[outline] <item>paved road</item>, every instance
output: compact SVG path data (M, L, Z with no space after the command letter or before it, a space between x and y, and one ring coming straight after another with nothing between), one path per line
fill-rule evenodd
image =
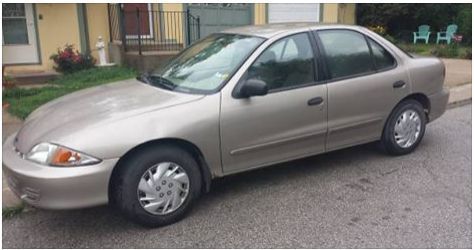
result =
M3 221L3 248L10 248L126 248L182 248L271 247L358 248L471 248L471 194L472 190L471 147L471 105L450 110L439 120L428 126L426 136L414 154L398 157L389 157L377 152L372 144L352 148L222 179L213 184L213 190L202 198L198 205L187 218L176 224L162 228L146 229L126 221L110 208L104 207L73 211L31 211Z

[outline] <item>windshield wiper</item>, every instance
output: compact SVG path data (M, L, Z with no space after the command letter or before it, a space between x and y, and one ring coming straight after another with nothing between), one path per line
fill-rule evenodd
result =
M145 73L143 73L136 77L137 80L147 84L151 84L149 77L149 74Z
M174 90L175 89L177 85L176 85L169 80L157 74L151 75L147 73L144 73L139 76L136 79L140 81L150 85L159 87L170 90Z

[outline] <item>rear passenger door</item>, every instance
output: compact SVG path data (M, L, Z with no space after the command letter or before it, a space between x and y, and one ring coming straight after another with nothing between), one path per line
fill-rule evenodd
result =
M404 69L400 67L394 56L385 48L370 38L354 30L344 29L329 29L315 32L318 43L324 58L328 92L328 134L326 148L332 150L362 143L378 140L381 136L385 121L391 111L400 100L409 93L408 84L400 86L399 82L408 83L407 75Z

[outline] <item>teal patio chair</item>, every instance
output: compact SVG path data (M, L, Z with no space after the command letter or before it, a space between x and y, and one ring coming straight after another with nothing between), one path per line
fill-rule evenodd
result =
M416 44L417 40L425 40L426 45L427 44L429 40L430 33L430 26L428 25L420 25L418 28L418 32L413 32L413 43Z
M446 31L442 31L437 33L437 40L436 42L438 45L439 41L443 41L443 40L447 42L447 44L450 44L452 39L454 35L457 31L458 26L456 24L452 24L448 26L447 27Z

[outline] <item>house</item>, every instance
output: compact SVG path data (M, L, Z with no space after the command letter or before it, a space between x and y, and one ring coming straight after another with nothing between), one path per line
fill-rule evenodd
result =
M13 75L31 74L42 75L53 71L54 64L48 57L66 44L74 44L80 52L90 51L94 57L98 57L95 45L100 35L107 42L107 56L110 60L119 64L123 63L140 68L156 67L156 62L161 63L176 54L182 49L194 41L207 35L224 29L243 25L301 21L355 24L355 4L319 3L292 4L274 3L192 3L188 4L176 3L134 3L114 4L92 3L35 3L3 3L2 19L3 23L3 55L2 62L7 73Z

